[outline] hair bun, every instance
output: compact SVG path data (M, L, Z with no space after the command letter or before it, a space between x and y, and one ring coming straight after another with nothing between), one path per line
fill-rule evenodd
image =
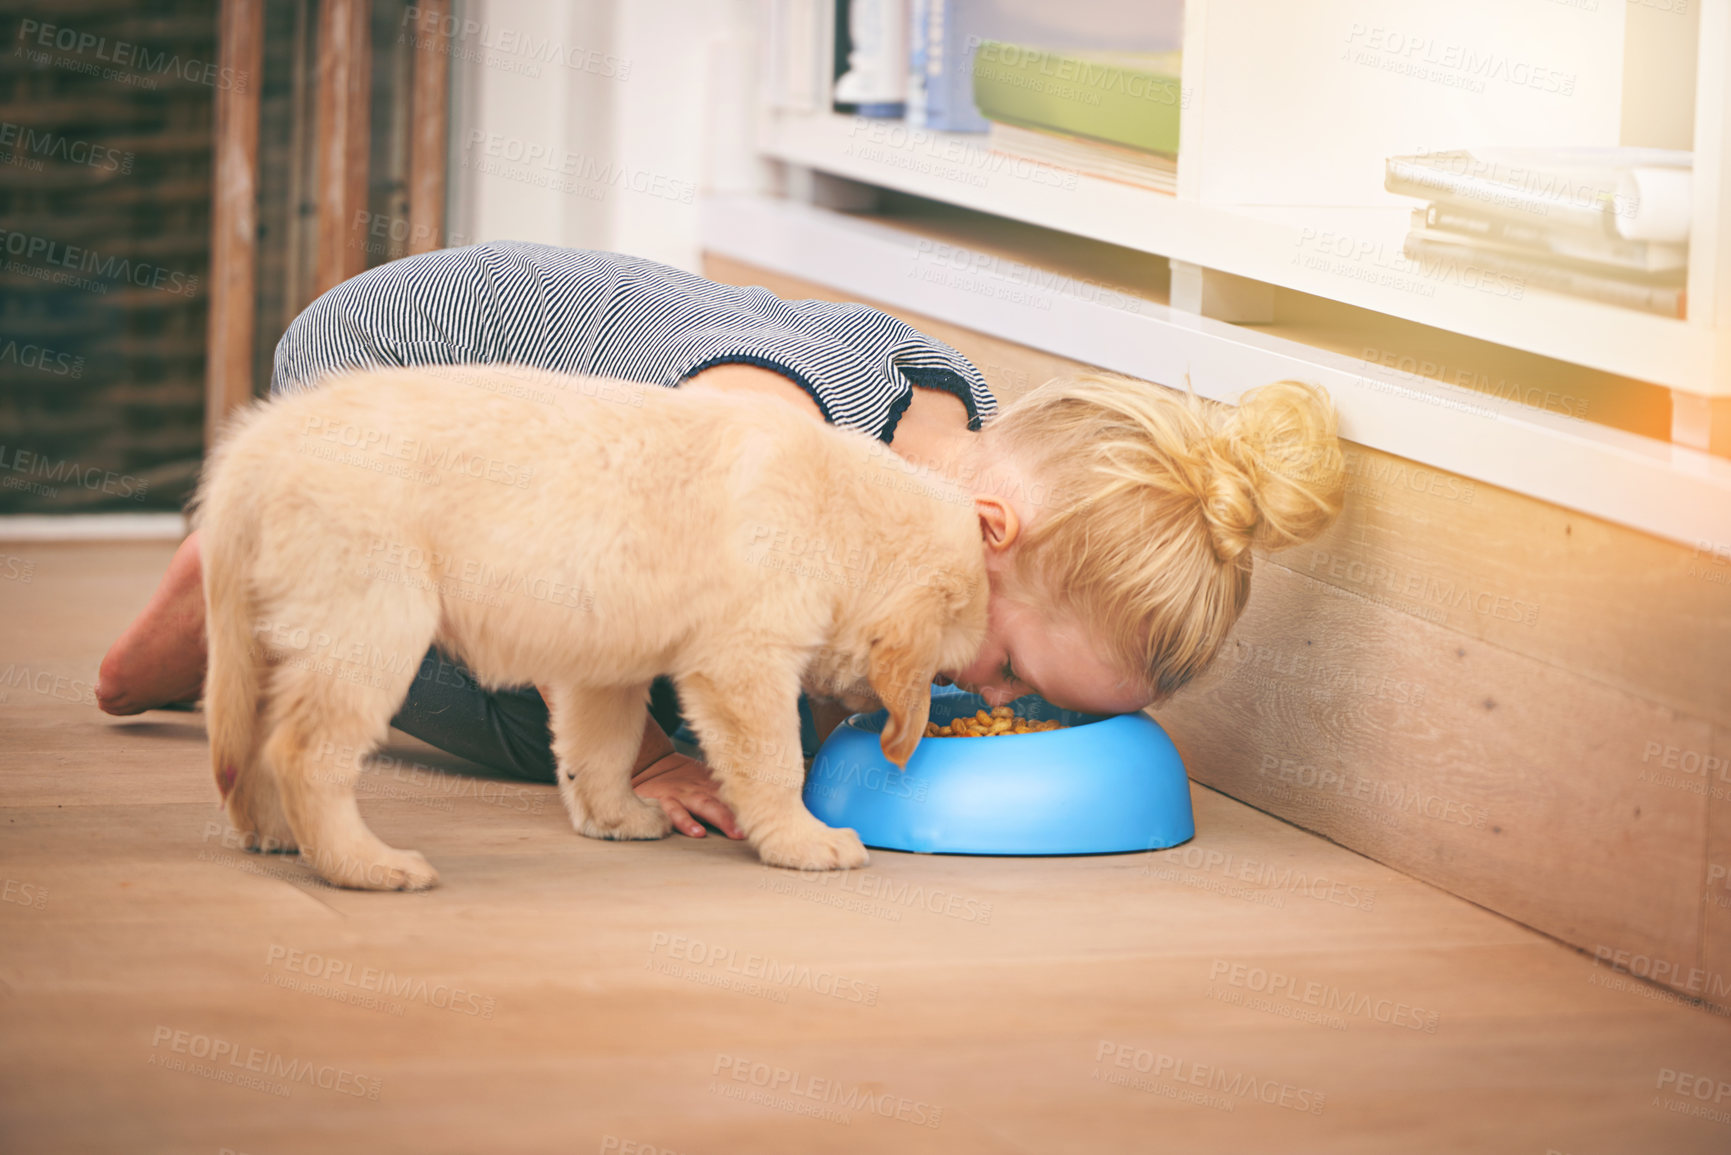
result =
M1337 415L1325 392L1297 381L1282 381L1248 391L1197 449L1207 471L1202 504L1216 555L1224 562L1236 562L1253 544L1275 550L1310 540L1320 533L1340 511L1344 494L1345 464L1336 433Z

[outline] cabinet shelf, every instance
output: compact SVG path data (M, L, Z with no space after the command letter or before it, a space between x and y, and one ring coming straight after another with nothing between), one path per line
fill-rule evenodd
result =
M1409 216L1407 208L1212 206L1127 185L1011 160L991 152L982 136L909 130L898 122L876 122L832 114L767 112L760 126L760 152L785 163L1260 281L1536 354L1701 395L1731 395L1731 380L1716 380L1713 371L1722 337L1714 328L1511 283L1465 284L1458 275L1408 261L1401 254Z

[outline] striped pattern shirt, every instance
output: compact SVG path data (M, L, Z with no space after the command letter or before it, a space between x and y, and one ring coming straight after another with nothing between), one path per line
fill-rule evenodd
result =
M973 431L994 414L997 405L978 370L955 350L864 304L780 299L765 290L720 284L661 264L625 255L518 242L495 242L421 254L378 266L322 294L290 326L276 348L271 393L304 391L327 374L370 367L459 364L520 364L553 371L607 376L671 387L703 369L726 363L748 363L774 369L804 387L828 421L889 441L917 386L947 390L963 401Z

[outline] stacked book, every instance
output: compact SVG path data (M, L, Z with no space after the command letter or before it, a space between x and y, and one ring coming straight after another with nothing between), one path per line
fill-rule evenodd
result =
M995 151L1095 177L1117 181L1169 194L1174 193L1181 107L1180 54L1059 51L989 40L980 44L973 57L973 98L978 110L990 123L989 144Z
M1415 211L1404 249L1407 258L1426 264L1494 272L1545 289L1675 317L1683 317L1691 215L1691 153L1666 150L1626 148L1576 149L1486 149L1394 157L1387 160L1385 186L1391 192L1427 199L1428 205Z

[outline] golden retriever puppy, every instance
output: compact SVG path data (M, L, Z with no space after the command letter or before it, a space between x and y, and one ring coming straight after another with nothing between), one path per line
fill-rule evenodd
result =
M361 758L382 740L431 643L460 658L485 686L537 684L547 696L561 793L576 831L595 838L663 838L671 828L660 807L635 797L629 782L652 678L670 674L726 800L764 862L803 870L859 867L868 855L853 830L827 828L804 808L796 699L801 689L891 711L881 748L903 766L924 732L932 676L971 660L985 633L987 585L973 504L959 491L935 485L914 493L885 447L862 434L828 427L776 400L707 394L504 366L364 371L250 409L231 426L207 465L198 500L210 656L205 699L215 775L233 825L265 846L295 850L329 883L367 889L425 889L438 875L420 853L388 847L362 821L353 792Z

